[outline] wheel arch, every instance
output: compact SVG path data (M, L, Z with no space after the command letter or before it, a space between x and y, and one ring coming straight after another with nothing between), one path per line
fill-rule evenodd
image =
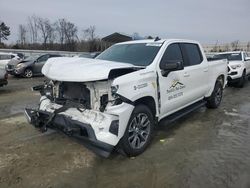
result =
M27 69L29 69L33 71L33 67L30 65L26 67L25 66L24 71Z
M227 78L224 74L220 74L214 81L215 82L211 83L208 93L205 95L205 98L209 98L211 96L217 81L220 81L223 87L224 88L227 83Z
M226 80L225 75L222 74L218 76L216 80L216 81L220 81L221 82L223 87L225 86ZM215 86L215 83L214 84Z
M142 104L146 106L150 109L152 113L154 118L156 117L157 112L155 99L151 96L145 96L143 97L138 99L134 101L134 103L135 105Z

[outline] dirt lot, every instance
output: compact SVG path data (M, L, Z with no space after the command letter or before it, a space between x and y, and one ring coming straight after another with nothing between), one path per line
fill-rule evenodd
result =
M65 135L52 131L42 134L28 124L22 112L24 107L35 105L39 98L38 94L30 91L31 86L42 82L44 78L22 79L10 78L8 86L0 89L0 187L56 187L60 188L67 187L139 187L223 187L250 187L250 82L244 89L226 88L223 102L220 108L216 110L209 110L204 107L177 122L171 126L164 126L164 121L156 131L156 135L150 148L141 156L134 158L128 158L114 153L110 158L106 159L97 156L79 144L74 142Z

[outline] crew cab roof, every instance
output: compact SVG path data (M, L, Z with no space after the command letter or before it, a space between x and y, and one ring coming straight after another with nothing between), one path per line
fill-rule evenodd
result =
M155 39L148 39L144 40L138 40L123 42L115 44L115 45L124 44L130 44L145 43L158 43L171 42L175 42L190 43L194 43L198 44L199 42L193 40L181 39L162 39L155 41Z

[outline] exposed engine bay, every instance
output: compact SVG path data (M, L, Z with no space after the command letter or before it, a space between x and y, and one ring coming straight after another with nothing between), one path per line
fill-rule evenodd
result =
M111 81L105 81L99 81L82 83L80 82L63 82L55 81L45 82L44 87L43 85L37 86L32 89L36 90L40 90L42 96L46 96L48 98L52 101L58 104L63 105L67 102L69 102L78 103L81 108L101 111L102 112L104 111L107 105L113 105L116 99L113 96L111 92Z

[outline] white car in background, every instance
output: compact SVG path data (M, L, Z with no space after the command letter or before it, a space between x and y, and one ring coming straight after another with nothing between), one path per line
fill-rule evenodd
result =
M7 78L8 80L8 75L5 69L0 69L0 87L1 87L8 84Z
M21 60L21 57L18 56L18 54L10 53L0 52L0 69L4 69L5 71L5 67L10 60L12 59Z
M250 74L250 58L245 51L235 51L233 52L226 52L217 54L212 58L215 59L227 59L228 61L228 81L229 85L234 85L240 87L244 87L245 82L248 76L249 78Z

